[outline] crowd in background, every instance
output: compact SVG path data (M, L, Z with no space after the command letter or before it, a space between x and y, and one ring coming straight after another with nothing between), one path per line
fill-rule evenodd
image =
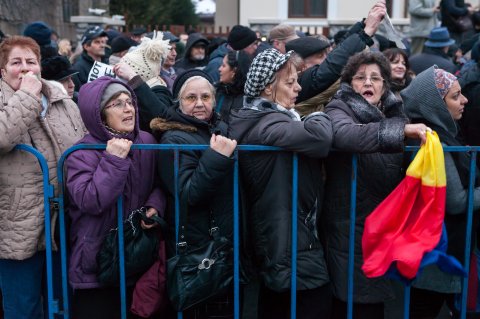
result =
M45 249L42 173L34 157L14 148L17 144L32 145L47 159L50 178L58 195L57 164L62 153L74 144L106 144L106 150L82 150L74 153L65 161L66 211L68 218L68 270L72 318L120 318L119 285L107 285L99 280L97 255L107 234L117 223L116 199L123 194L124 220L131 212L145 208L141 228L154 232L165 242L164 259L176 255L175 207L176 177L181 209L188 212L188 219L182 223L182 238L192 249L201 248L212 236L212 230L232 241L233 228L233 154L238 144L278 146L281 152L247 152L239 156L242 236L242 306L244 318L290 318L290 255L292 151L298 153L298 208L297 319L347 317L347 273L352 154L359 154L355 239L353 312L355 318L386 318L390 300L399 299L393 283L388 278L367 278L361 271L362 257L361 240L365 219L403 179L410 154L403 153L405 146L423 144L429 131L435 130L445 146L480 145L480 11L461 0L409 0L410 32L401 40L402 47L384 32L385 0L379 0L363 20L329 37L304 33L285 23L271 28L266 41L261 41L256 31L246 26L234 25L226 38L209 38L195 31L183 35L137 28L126 34L102 25L89 27L73 50L71 40L60 38L46 23L39 21L28 24L22 35L0 35L0 95L3 103L0 107L0 284L4 318L43 318L46 310L44 285ZM447 194L445 223L449 236L448 253L463 260L470 154L446 153ZM446 304L453 319L459 314L454 299L461 290L461 277L442 272L434 266L426 269L412 285L410 318L435 318ZM165 263L155 263L152 268L127 279L128 318L172 318L176 315L165 290ZM233 287L185 311L184 318L233 318ZM131 150L132 144L209 144L206 151L181 150L178 172L174 173L174 154L170 151ZM90 80L90 72L97 61L111 66L111 75ZM480 171L475 172L474 211L480 210ZM154 296L146 294L144 288L153 282L163 290ZM168 228L147 222L153 215L164 218ZM57 228L58 207L52 206L52 227ZM51 238L55 251L59 241L54 230Z

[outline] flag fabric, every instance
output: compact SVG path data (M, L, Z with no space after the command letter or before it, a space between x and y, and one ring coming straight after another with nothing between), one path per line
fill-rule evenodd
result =
M420 149L408 169L405 178L394 190L366 219L362 240L363 258L364 262L362 268L367 277L378 277L387 274L391 277L402 278L410 280L415 278L420 268L433 263L437 264L441 270L455 274L464 274L462 266L455 258L446 254L447 242L447 235L443 224L445 211L446 189L446 178L443 149L437 134L433 132L427 132L426 142Z

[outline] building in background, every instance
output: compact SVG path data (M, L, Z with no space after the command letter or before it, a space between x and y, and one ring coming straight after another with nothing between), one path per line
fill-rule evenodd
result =
M239 24L249 26L265 35L274 26L281 23L291 24L304 31L308 31L313 34L321 33L326 35L339 29L353 24L363 17L367 16L369 10L376 1L368 0L359 1L355 0L261 0L222 0L216 2L216 10L215 21L216 27L224 27ZM407 4L406 0L387 0L388 11L393 23L401 28L409 24Z

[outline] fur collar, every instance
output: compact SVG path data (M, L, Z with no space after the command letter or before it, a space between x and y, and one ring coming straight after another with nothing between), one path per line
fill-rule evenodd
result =
M170 130L178 130L187 132L192 133L197 132L197 128L195 126L178 122L170 121L165 120L167 119L161 118L154 118L150 123L150 128L156 133L163 133Z
M345 102L352 110L361 123L365 123L378 122L383 119L398 116L404 117L403 112L403 106L401 101L396 98L392 91L385 93L380 103L380 107L373 106L359 94L355 92L349 84L345 83L341 83L339 91L335 94L334 98Z

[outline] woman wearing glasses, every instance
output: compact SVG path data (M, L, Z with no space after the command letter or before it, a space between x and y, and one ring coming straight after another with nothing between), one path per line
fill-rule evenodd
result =
M361 241L365 219L382 200L390 193L403 177L404 173L402 170L404 141L406 137L420 139L424 142L427 128L424 124L409 124L403 110L402 102L396 98L390 90L391 69L389 60L380 53L364 52L355 55L350 58L342 73L340 89L325 109L332 122L334 134L333 147L339 151L330 153L326 163L326 176L325 195L323 205L322 225L325 229L327 258L334 296L333 318L346 318L348 279L347 275L348 255L350 200L353 152L358 154L358 170L356 206L354 279L353 299L354 305L354 318L384 318L384 300L394 297L389 283L383 278L371 279L366 278L361 271L362 259Z
M102 77L94 81L83 85L79 93L79 107L82 118L89 133L77 143L82 144L107 144L106 150L80 150L71 154L66 162L66 184L69 196L69 214L71 218L71 228L70 232L71 252L69 267L69 280L73 289L72 316L76 318L120 318L120 295L118 287L107 287L98 282L96 256L106 235L117 226L117 211L116 204L119 196L123 195L123 219L127 219L131 212L144 207L148 218L158 214L163 215L165 204L164 195L156 185L155 153L148 150L131 150L132 144L152 144L156 142L153 136L139 129L139 124L136 97L127 85L110 77ZM141 226L147 230L155 225L147 225L142 221ZM127 285L133 283L137 278L127 278Z
M185 225L185 240L190 251L203 246L211 240L210 229L218 227L218 235L232 239L233 225L233 163L232 155L237 141L226 138L226 125L214 111L215 105L215 92L210 76L201 70L191 69L179 75L173 85L173 92L178 101L168 109L166 119L157 118L150 123L161 144L192 144L211 145L207 150L181 150L179 156L178 187L181 211L187 213L188 219ZM175 255L175 207L174 203L175 193L174 157L172 151L162 151L157 158L161 181L168 191L166 220L172 228L167 241L167 255L171 256ZM184 311L184 318L233 318L233 300L230 293L221 294L212 299Z

